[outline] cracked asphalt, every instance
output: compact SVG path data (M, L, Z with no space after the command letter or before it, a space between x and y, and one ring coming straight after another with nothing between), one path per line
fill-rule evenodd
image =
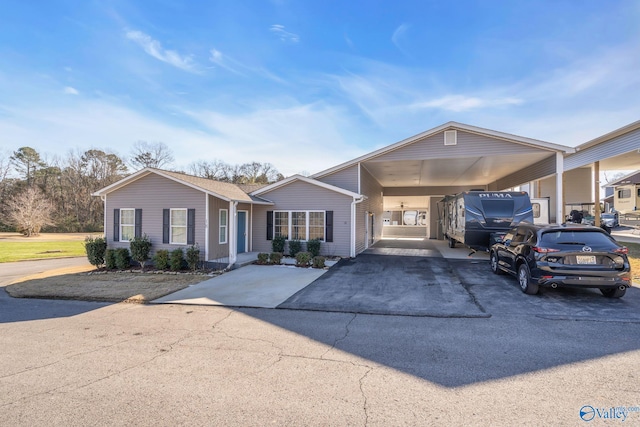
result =
M502 315L489 318L438 318L325 312L168 305L101 304L72 301L13 300L0 289L0 424L16 426L154 425L345 425L368 426L413 425L579 425L579 409L586 404L604 406L639 405L640 330L638 323L544 319L531 315ZM626 424L640 424L640 414L631 414Z
M512 277L488 275L485 263L450 261L457 288L469 293L471 300L450 295L456 306L475 307L487 316L467 317L406 316L282 309L237 309L209 306L113 304L72 301L13 299L0 287L0 426L49 426L298 425L312 426L343 425L370 426L407 425L581 425L580 410L585 404L601 409L616 407L640 407L640 340L639 289L632 289L622 300L608 300L595 291L548 291L537 297L522 295ZM629 413L623 425L640 425L640 412ZM595 420L588 424L611 425L621 420ZM396 265L416 274L412 262Z

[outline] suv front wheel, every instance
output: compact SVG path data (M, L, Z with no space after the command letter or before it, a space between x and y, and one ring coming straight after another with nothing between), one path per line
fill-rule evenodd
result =
M539 288L538 284L532 282L530 272L528 266L524 263L519 266L518 271L518 280L521 290L526 294L533 295L538 294Z

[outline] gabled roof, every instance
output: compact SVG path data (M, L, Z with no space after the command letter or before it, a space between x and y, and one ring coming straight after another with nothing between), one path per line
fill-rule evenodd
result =
M271 205L272 203L258 197L251 196L238 187L236 184L228 183L190 175L178 172L169 171L153 168L146 168L134 173L111 185L97 191L92 194L95 196L102 196L121 188L135 181L152 173L174 181L203 192L227 201L234 201L246 203L261 204Z
M251 195L256 196L264 194L297 181L301 181L313 185L357 199L358 198L362 198L363 196L357 193L310 178L300 175L294 175L280 181L266 186L251 193Z
M640 129L640 120L634 122L617 129L606 134L584 143L577 146L575 151L580 151L591 147L619 136L637 129Z
M622 177L614 181L610 182L605 185L607 187L612 187L618 185L629 184L633 184L640 183L640 171L635 171Z
M447 130L459 130L482 135L515 143L551 151L566 153L572 153L576 150L570 147L534 139L519 136L451 121L444 124L377 150L331 168L312 175L311 178L319 178L349 167L375 158L406 146L423 139Z

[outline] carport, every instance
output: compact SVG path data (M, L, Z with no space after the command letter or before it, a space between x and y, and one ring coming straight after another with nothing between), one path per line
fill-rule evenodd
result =
M438 222L437 202L447 195L474 189L497 191L516 188L529 191L533 181L551 178L555 184L553 197L557 208L552 217L562 217L562 189L565 154L574 152L573 148L533 139L454 122L442 125L312 176L322 181L336 185L343 186L356 176L357 187L351 190L365 196L365 200L355 205L353 214L356 225L354 229L355 253L359 253L384 237L433 239L440 237Z
M576 147L575 152L567 155L564 162L565 181L564 194L564 205L585 200L595 205L595 224L600 226L600 188L603 184L599 179L601 171L620 170L640 170L640 120L639 120ZM539 184L543 186L550 183L544 181ZM588 181L592 185L585 185ZM635 207L640 210L640 205Z

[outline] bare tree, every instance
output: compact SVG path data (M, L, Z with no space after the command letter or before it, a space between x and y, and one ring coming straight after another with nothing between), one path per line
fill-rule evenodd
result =
M175 160L172 152L167 145L162 142L155 142L151 143L144 141L138 141L132 146L131 157L128 161L134 169L141 169L146 167L161 168L172 163Z
M7 200L7 207L9 220L15 225L17 229L27 236L37 235L43 226L52 224L51 217L51 212L54 206L36 186L27 188L21 193Z
M189 170L191 174L202 177L219 181L227 182L231 182L231 173L232 167L228 164L219 160L208 161L202 160L200 161L194 162L189 165Z
M246 163L240 166L240 173L242 182L237 182L244 184L265 184L277 181L280 174L278 172L272 164L253 161L253 162Z

